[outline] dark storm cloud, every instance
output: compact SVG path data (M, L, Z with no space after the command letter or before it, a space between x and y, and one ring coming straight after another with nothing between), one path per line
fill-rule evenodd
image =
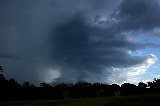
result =
M140 1L138 0L134 1L124 0L119 7L117 11L115 11L114 15L109 18L114 18L118 22L111 22L111 26L110 24L109 28L106 22L106 28L102 29L95 27L87 25L84 20L79 17L75 17L71 19L68 23L57 27L53 35L53 41L55 46L53 50L55 58L54 58L57 65L66 66L65 69L62 69L62 75L61 80L66 81L72 74L74 77L74 72L75 70L76 78L73 80L78 80L78 76L82 80L89 77L92 77L91 74L88 75L88 73L94 73L94 78L98 80L100 74L101 77L102 72L106 67L108 72L107 74L109 77L111 67L120 68L125 68L136 65L136 64L140 64L146 61L147 57L134 56L130 56L129 50L133 51L146 48L147 47L151 47L155 44L141 43L129 39L129 38L138 34L137 31L144 31L153 29L159 26L159 22L157 17L160 17L157 13L159 13L159 5L157 1L150 1L144 0ZM96 21L102 17L100 16L98 17ZM129 32L133 32L130 35ZM74 70L74 71L70 71L68 70Z
M115 38L110 35L104 30L103 31L100 29L96 27L94 27L88 24L82 16L82 14L73 17L71 20L64 24L57 26L54 30L52 35L53 49L53 58L56 65L60 65L61 69L61 76L59 80L66 81L70 80L71 76L73 78L72 81L83 80L85 80L94 76L94 79L90 79L90 81L94 81L100 79L99 77L102 75L102 70L105 70L106 68L111 69L112 67L116 67L118 68L123 67L127 67L144 62L147 59L144 57L131 57L128 52L128 50L137 49L141 49L139 48L146 47L142 44L141 44L127 40L126 36L119 35ZM108 39L98 40L100 41L94 41L92 37L94 37L92 36L99 38L97 37L102 37L106 38L106 35ZM110 72L108 72L108 77L110 74Z
M128 0L124 0L120 5L116 12L114 13L115 17L119 22L116 27L117 27L118 30L127 31L142 30L146 31L160 26L160 20L159 22L160 16L160 8L159 1L157 0L131 0L133 1Z
M73 82L81 80L92 81L102 81L104 76L106 78L111 75L112 67L119 68L124 68L143 63L148 57L130 56L129 51L134 51L151 46L153 44L142 43L132 39L138 30L148 30L159 26L159 9L157 1L133 0L135 1L124 0L120 5L121 0L102 0L101 2L97 0L30 0L1 0L0 3L0 48L0 65L4 66L6 76L15 78L20 81L28 80L34 82L45 80L49 76L45 76L49 69L53 70L53 75L57 69L60 75L56 81L66 81ZM109 21L105 22L104 20L100 21L102 17L110 17ZM120 3L119 8L110 16L113 11ZM102 75L104 70L107 75ZM50 81L55 79L51 77ZM101 23L105 23L105 25L101 25Z

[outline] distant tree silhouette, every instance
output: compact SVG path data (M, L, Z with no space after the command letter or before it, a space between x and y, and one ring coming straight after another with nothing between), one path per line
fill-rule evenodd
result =
M156 88L160 88L160 79L158 79L154 78L154 80L150 82L146 82L148 83L148 87L150 87L152 89Z
M35 84L31 84L30 87L32 87L32 88L37 86L33 85Z
M120 86L116 84L112 84L111 86L112 92L113 92L115 96L120 96L121 95L120 92Z
M133 84L127 83L125 83L121 85L121 87L123 95L133 95L137 93L137 86Z
M8 87L8 82L5 78L4 76L0 76L0 87L4 87L2 88Z
M145 89L147 86L147 84L146 84L141 81L141 82L138 83L138 87L141 88Z
M39 86L46 88L50 87L52 86L44 82L43 82L39 84L41 85Z
M148 83L148 87L151 89L155 88L155 82L154 81L152 82L146 82Z
M126 95L130 95L149 94L155 94L159 93L160 95L160 79L156 79L156 77L154 80L147 83L139 82L137 87L135 84L125 83L120 86L116 84L108 85L109 84L97 83L90 83L82 81L74 84L66 83L60 83L56 85L52 86L51 85L44 82L40 83L40 86L38 87L26 81L20 85L16 80L12 78L8 80L3 76L3 73L0 74L2 74L0 77L0 89L4 89L5 90L0 90L0 101L3 100L28 100L53 99L72 99L70 98L76 99L80 98L97 97L112 96L117 95L115 96L121 95L125 96ZM0 67L1 72L3 71L2 67Z
M14 81L16 80L12 78L8 80L9 86L9 87L18 88L16 87L21 87L21 85L16 82L18 81Z
M28 82L24 82L22 85L22 87L26 87L26 88L30 87L30 83Z
M3 77L3 69L1 65L0 68L0 77Z
M160 79L154 79L154 84L155 88L156 88L160 89Z

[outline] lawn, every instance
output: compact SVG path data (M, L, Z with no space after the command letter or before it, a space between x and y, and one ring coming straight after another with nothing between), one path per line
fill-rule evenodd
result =
M94 98L75 99L63 100L44 100L28 101L6 101L0 102L0 106L160 106L160 95L155 95L156 94L152 95L145 95L129 96L124 96L110 97Z

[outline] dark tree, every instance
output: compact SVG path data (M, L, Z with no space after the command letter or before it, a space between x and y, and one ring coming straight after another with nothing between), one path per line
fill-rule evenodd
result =
M26 87L26 88L30 87L30 83L28 82L24 82L22 85L22 87Z
M8 84L9 82L9 87L17 88L22 86L16 82L18 81L15 80L15 79L11 78L10 80L9 78Z
M138 83L138 87L141 88L145 89L147 86L147 84L146 84L141 81L141 82Z
M47 88L52 86L44 82L43 82L39 84L41 85L40 86L44 88Z

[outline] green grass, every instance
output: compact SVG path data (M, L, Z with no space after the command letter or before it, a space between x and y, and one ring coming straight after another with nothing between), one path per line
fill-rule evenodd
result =
M94 98L75 99L63 100L44 100L28 101L13 101L5 102L7 101L1 102L0 101L0 106L160 106L160 95L139 95L135 96L126 96L110 97Z

